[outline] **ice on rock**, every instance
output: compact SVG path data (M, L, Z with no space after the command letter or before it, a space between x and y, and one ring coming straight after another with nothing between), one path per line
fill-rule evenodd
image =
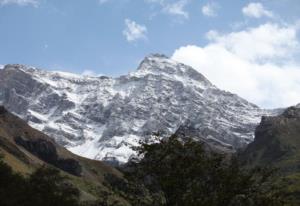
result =
M0 102L10 110L27 121L34 127L48 134L71 151L79 155L94 159L115 159L121 162L125 162L135 154L131 147L137 145L140 140L150 138L154 132L159 132L165 137L175 132L180 128L186 126L194 131L195 135L238 148L252 141L254 129L262 115L270 114L271 111L264 110L231 93L218 89L201 74L192 68L172 60L162 55L148 55L141 63L135 72L117 78L84 76L62 72L51 72L21 65L6 65L0 72Z

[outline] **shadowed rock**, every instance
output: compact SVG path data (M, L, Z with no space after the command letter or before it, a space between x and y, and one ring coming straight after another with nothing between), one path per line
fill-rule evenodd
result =
M82 169L78 161L77 161L73 159L65 159L59 158L55 145L51 142L46 140L41 139L33 140L26 140L25 138L21 137L15 137L15 142L19 145L23 147L30 152L38 157L42 160L59 168L67 172L76 176L80 176L82 171Z

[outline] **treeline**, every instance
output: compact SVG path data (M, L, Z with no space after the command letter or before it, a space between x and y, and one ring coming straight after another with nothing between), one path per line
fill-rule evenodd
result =
M240 165L237 158L230 157L205 150L203 145L190 139L183 141L172 135L168 140L162 140L153 144L143 143L137 149L138 153L142 159L129 163L127 167L123 169L128 179L132 182L142 182L151 191L157 193L160 191L165 201L162 203L153 202L153 205L170 206L276 206L289 205L281 194L280 189L272 183L276 173L273 169L262 168L246 169Z
M20 174L13 171L8 165L3 162L2 158L0 158L0 205L3 206L77 206L79 201L79 191L71 185L66 181L66 177L62 176L58 170L50 167L42 167L38 169L29 176L25 177Z
M168 140L162 140L158 142L150 144L141 142L141 146L136 148L140 158L132 161L124 167L120 169L124 173L125 179L110 177L111 188L115 194L119 194L133 206L281 206L294 205L286 202L280 187L276 187L273 183L275 173L273 169L260 168L246 169L240 165L237 159L205 150L203 145L190 139L183 141L172 135ZM65 177L61 175L59 171L53 168L46 167L42 167L27 177L25 177L15 172L0 159L0 206L78 206L80 201L79 198L79 191L70 184ZM109 194L99 194L100 201L90 204L94 206L124 206L121 204L113 203L108 201Z

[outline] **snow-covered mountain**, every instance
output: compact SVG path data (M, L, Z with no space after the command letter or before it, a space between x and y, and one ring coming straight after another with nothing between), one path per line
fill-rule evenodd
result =
M126 162L133 153L131 146L137 145L139 140L151 137L152 132L159 132L163 135L167 136L183 128L190 128L189 131L194 131L191 136L199 137L226 146L238 148L252 141L254 130L262 115L270 114L271 111L264 110L231 93L218 89L197 71L190 67L172 60L165 56L154 54L145 58L136 71L124 76L113 78L102 76L98 77L84 76L61 72L51 72L21 65L6 65L0 72L0 102L11 111L27 121L33 127L40 130L53 137L59 143L75 153L92 159L111 160L115 159L121 162Z

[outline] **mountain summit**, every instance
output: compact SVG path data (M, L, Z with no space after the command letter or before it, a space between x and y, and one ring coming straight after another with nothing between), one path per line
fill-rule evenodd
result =
M153 132L160 132L162 136L167 136L176 132L183 127L195 132L188 135L196 138L200 137L212 143L225 146L234 149L242 147L253 140L254 129L260 120L261 115L270 115L270 111L264 110L234 94L218 89L201 74L189 66L174 61L163 55L152 54L146 57L135 72L116 78L102 76L98 77L84 76L61 72L46 71L21 65L6 65L0 72L0 103L26 121L33 127L50 135L60 144L77 154L90 158L110 161L115 160L125 163L134 153L130 147L138 144L139 140L152 137Z

